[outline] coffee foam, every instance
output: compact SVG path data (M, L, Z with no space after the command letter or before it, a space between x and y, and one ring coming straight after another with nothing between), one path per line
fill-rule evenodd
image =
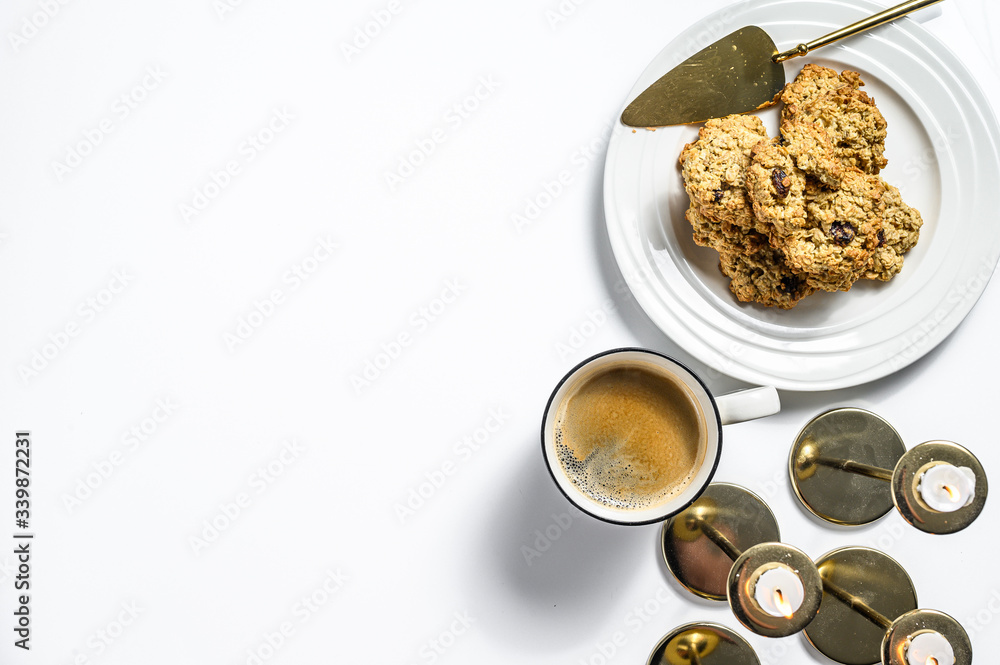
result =
M690 484L704 460L707 439L701 410L687 386L657 366L647 363L635 362L602 369L580 380L559 406L554 426L556 456L570 481L584 494L601 504L623 510L643 510L667 502L682 493Z

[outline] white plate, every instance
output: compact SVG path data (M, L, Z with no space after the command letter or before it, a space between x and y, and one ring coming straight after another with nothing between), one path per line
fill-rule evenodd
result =
M949 50L915 22L905 19L786 63L786 78L791 81L806 62L858 71L888 122L886 181L900 188L905 201L920 210L925 221L918 245L906 255L903 271L888 283L861 280L848 292L814 294L787 311L740 303L731 295L714 251L694 244L684 213L688 205L677 161L684 144L696 139L698 126L669 127L653 131L617 126L609 145L604 188L606 219L613 253L636 299L665 334L707 365L742 380L792 390L823 390L853 386L888 375L927 353L959 325L985 288L1000 255L1000 223L993 194L1000 185L999 131L989 103L964 65ZM760 25L782 50L856 21L883 9L869 0L750 0L719 11L686 30L654 59L631 91L628 102L669 69L717 39L745 25ZM772 137L777 135L777 108L759 112Z

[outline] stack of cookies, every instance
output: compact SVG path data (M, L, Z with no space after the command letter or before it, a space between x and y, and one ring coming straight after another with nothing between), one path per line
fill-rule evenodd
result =
M897 189L877 175L885 165L886 121L871 98L859 88L864 85L856 71L836 71L809 63L781 93L781 137L771 140L758 116L734 115L706 122L695 142L687 145L679 156L685 185L691 204L686 216L694 231L694 242L718 251L721 271L731 279L730 288L739 300L788 309L815 291L847 291L859 279L889 280L901 271L904 254L916 244L922 222L919 212L904 203Z

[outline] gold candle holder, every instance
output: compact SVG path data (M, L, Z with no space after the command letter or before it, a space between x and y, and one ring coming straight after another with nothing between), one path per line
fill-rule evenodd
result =
M894 428L878 415L858 408L839 408L821 414L810 421L797 436L789 455L789 474L796 496L809 511L824 520L843 525L863 525L879 519L895 506L906 521L922 531L934 534L954 533L968 527L983 510L988 492L988 482L982 465L970 451L953 442L932 441L921 444L908 451ZM933 486L924 479L941 475L955 480ZM958 503L948 506L949 500L964 490Z
M777 521L768 506L757 496L742 487L726 483L711 483L699 498L683 511L667 520L661 529L661 550L665 564L680 584L696 595L713 601L726 601L728 594L728 575L734 561L746 550L759 543L780 541L780 535Z
M887 665L912 665L916 662L925 665L933 659L939 665L972 665L972 650L970 638L963 627L951 616L932 610L916 610L898 617L890 627L883 641L881 651L881 662ZM919 655L910 653L918 648L917 643L923 636L935 636L947 644L948 655L952 658L950 662L927 649L922 650Z
M663 637L652 650L646 665L760 665L759 660L751 646L741 636L722 625L711 623L690 623L676 628Z
M817 570L807 555L798 549L783 543L761 543L750 548L735 561L729 573L728 598L731 609L741 624L756 633L768 637L784 637L800 632L808 626L818 613L822 596L822 583ZM778 584L772 585L762 593L760 588L769 573L786 572L788 579L797 580L801 591L796 603L782 603L781 598L791 590ZM774 595L779 599L774 604L778 611L769 610L761 598Z
M692 505L665 523L661 533L661 547L665 564L681 585L703 598L728 601L737 619L755 633L771 637L783 637L799 632L807 625L818 609L822 594L820 578L810 559L798 549L776 541L781 537L772 512L758 496L741 487L723 483L712 483ZM798 606L779 616L766 612L756 596L757 586L763 574L776 569L786 570L798 579L802 591Z

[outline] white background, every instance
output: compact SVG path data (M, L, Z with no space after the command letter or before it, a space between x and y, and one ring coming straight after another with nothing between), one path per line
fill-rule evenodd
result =
M608 348L635 344L671 353L704 371L652 325L627 294L607 244L601 190L607 136L636 77L675 34L725 2L472 2L425 0L341 3L246 0L229 9L214 0L50 2L16 0L0 12L0 349L0 437L5 437L0 531L0 663L254 663L288 663L643 662L660 635L694 619L738 625L725 605L697 601L672 580L658 557L658 527L616 528L575 513L546 476L537 439L542 410L553 385L577 361ZM812 415L835 405L864 406L890 419L910 446L934 438L954 439L977 453L989 472L1000 467L995 441L998 287L992 283L961 328L916 364L873 384L822 394L783 393L779 416L731 427L717 477L761 493L777 515L784 539L815 556L849 543L880 547L911 572L921 604L962 620L980 656L1000 650L996 499L969 530L945 538L920 534L894 513L865 529L836 529L805 516L789 490L783 466L793 436ZM989 0L949 0L925 26L962 57L997 106L1000 12ZM13 432L32 431L32 651L13 648ZM741 628L765 663L823 662L800 637L767 641ZM511 221L565 169L572 178L527 228ZM706 373L717 392L739 387L736 381ZM379 15L385 24L365 41L358 33Z

